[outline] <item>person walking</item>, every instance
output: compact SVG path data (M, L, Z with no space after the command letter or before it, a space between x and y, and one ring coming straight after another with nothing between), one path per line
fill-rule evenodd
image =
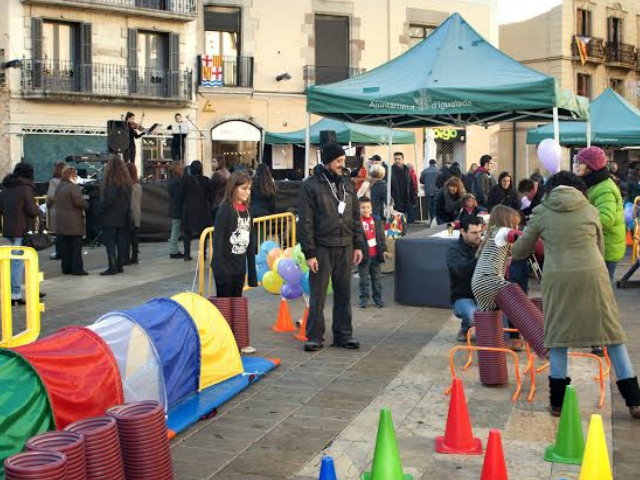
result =
M172 223L170 239L170 259L180 259L184 257L183 253L179 251L178 243L182 224L182 184L184 173L184 166L182 162L178 161L172 161L169 167L169 213Z
M492 187L488 194L487 201L487 205L489 213L497 205L504 205L519 211L521 205L520 204L516 190L514 186L512 178L509 172L503 170L498 178L498 183Z
M404 155L400 152L394 152L394 163L392 167L391 182L391 195L394 202L394 210L406 214L408 223L413 217L413 211L412 200L416 195L413 186L410 170L404 163Z
M604 238L604 258L609 274L609 278L613 283L617 263L624 257L626 250L626 229L624 220L623 205L620 191L614 181L610 178L606 156L603 150L597 147L590 147L582 150L574 157L574 164L575 172L587 185L587 196L590 203L598 209Z
M329 280L333 283L334 296L333 309L333 346L356 350L361 344L353 337L352 326L352 313L350 305L352 265L358 265L362 260L362 230L359 207L356 194L350 181L342 175L346 156L341 146L335 143L329 143L322 148L321 155L322 165L315 166L314 175L303 182L300 204L300 242L310 270L310 283L311 291L306 333L308 340L304 346L304 351L316 351L323 347L325 329L324 308Z
M388 255L386 245L384 229L384 224L381 218L372 214L372 205L371 200L367 197L360 198L360 209L363 232L362 244L364 245L363 254L363 259L358 266L360 308L366 308L370 297L372 298L377 308L384 308L384 303L382 298L381 265L385 260Z
M462 199L466 193L462 181L456 177L451 177L437 195L435 201L435 217L438 225L455 221L462 207Z
M132 183L124 161L117 157L115 157L108 161L101 189L101 198L99 212L100 221L103 231L103 237L108 257L108 268L99 275L112 275L123 272L123 261L126 254L126 236L131 224L131 205Z
M82 238L86 234L85 221L85 212L89 207L88 201L84 199L82 189L76 184L77 178L77 170L72 167L66 166L62 172L61 179L55 196L56 214L56 232L61 264L62 273L81 276L89 274L84 269L82 251Z
M14 168L13 173L8 175L3 179L2 202L3 225L2 234L12 246L22 246L23 239L26 232L32 229L30 222L39 215L39 209L35 199L36 193L34 182L34 171L30 163L20 162ZM22 260L11 260L10 264L11 278L11 299L13 305L25 303L22 294L22 286L24 275L24 266ZM14 254L19 252L13 250Z
M60 183L62 172L66 165L64 162L56 162L54 165L54 170L52 179L50 180L46 197L46 204L48 215L48 222L47 229L57 235L55 219L56 221L56 207L54 202L57 189ZM58 252L58 243L56 237L55 250L50 256L50 260L61 260L60 256Z
M194 236L197 240L204 229L212 226L211 217L211 183L209 179L202 175L202 163L197 160L190 164L190 175L184 175L182 181L182 220L181 224L183 233L184 261L191 261L191 241Z
M231 173L227 168L226 160L224 156L221 156L216 159L212 160L213 173L211 179L211 213L212 223L215 223L215 218L217 210L225 195L227 182L231 175Z
M626 338L620 323L618 309L603 254L606 250L606 242L600 220L602 213L590 203L586 185L574 174L562 171L550 178L546 186L547 194L542 203L534 212L523 234L507 236L509 241L515 241L510 248L515 259L525 259L533 252L538 239L544 240L545 260L542 292L544 307L544 344L550 351L550 369L549 380L551 413L556 416L560 415L566 387L571 381L567 369L567 348L585 348L594 345L605 345L616 375L618 388L634 418L640 418L640 390L625 344ZM590 162L594 158L587 156Z
M491 174L492 158L490 155L483 155L480 160L480 167L477 168L474 173L474 178L473 187L471 193L473 193L480 206L487 208L488 206L488 198L489 192L497 183L495 179Z
M139 264L139 243L138 234L141 224L141 214L142 192L142 188L140 184L136 165L128 162L127 167L132 183L131 208L131 214L132 220L129 231L128 230L125 264Z
M277 195L275 182L271 173L270 167L264 163L260 163L257 168L252 181L251 198L251 211L254 218L258 218L264 216L272 215L276 213L276 197Z
M424 186L424 190L429 221L432 221L435 217L435 198L439 190L436 185L436 181L440 173L435 160L431 159L427 168L423 170L420 176L420 183Z

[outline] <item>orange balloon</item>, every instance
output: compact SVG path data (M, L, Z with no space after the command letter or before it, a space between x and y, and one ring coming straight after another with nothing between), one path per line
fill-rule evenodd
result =
M281 256L283 252L280 248L274 248L269 251L269 252L267 256L267 263L270 269L272 269L274 264L275 260Z
M291 247L289 247L284 250L283 254L285 258L292 258L293 254L293 248Z

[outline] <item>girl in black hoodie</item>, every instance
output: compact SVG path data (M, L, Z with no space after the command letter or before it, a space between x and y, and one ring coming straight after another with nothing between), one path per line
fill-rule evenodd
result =
M227 183L223 200L217 212L213 237L213 249L212 266L216 287L217 297L241 297L247 273L249 286L253 287L257 286L257 278L255 260L256 245L253 229L253 220L248 208L251 191L251 177L244 171L237 171L232 174Z

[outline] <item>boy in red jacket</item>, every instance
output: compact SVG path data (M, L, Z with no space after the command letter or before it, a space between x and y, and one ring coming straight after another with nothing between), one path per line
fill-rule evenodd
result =
M372 214L372 203L370 199L363 196L360 200L361 221L363 229L363 238L364 242L363 255L363 261L358 265L360 297L359 308L366 308L370 297L370 285L372 292L372 297L375 304L378 308L383 308L381 277L381 265L388 256L384 231L384 225L381 219Z

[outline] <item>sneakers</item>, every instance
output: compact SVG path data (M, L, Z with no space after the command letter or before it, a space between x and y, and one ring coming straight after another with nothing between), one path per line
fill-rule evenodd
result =
M385 306L384 302L380 301L379 302L375 302L376 308L384 308Z
M349 338L338 342L334 342L331 347L339 347L347 349L359 349L360 347L360 342L353 338Z
M456 341L460 343L466 343L467 341L466 334L467 336L467 331L460 329L456 335Z
M364 309L368 308L367 307L367 301L360 301L359 304L359 308Z
M312 341L307 341L304 345L304 351L311 352L317 351L323 348L323 344L318 342Z
M170 259L179 259L184 258L184 254L181 252L177 252L179 253L171 254L170 255Z

